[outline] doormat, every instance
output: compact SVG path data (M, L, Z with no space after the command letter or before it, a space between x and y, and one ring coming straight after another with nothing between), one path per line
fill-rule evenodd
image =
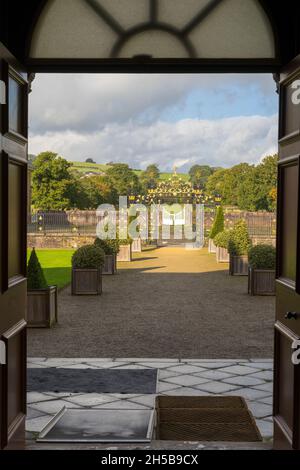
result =
M199 441L255 442L263 440L256 425L255 420L249 410L245 401L242 397L230 396L204 397L181 397L161 396L156 398L157 423L156 438L162 440Z
M59 392L82 393L112 393L135 394L155 394L157 387L157 369L79 369L57 368L29 368L27 371L27 388L29 392Z
M79 409L63 408L46 426L39 435L37 442L137 442L148 442L152 439L154 418L154 410L131 410L89 409Z

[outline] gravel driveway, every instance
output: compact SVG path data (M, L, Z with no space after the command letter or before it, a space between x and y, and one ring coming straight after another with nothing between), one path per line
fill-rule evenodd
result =
M275 302L274 297L251 297L247 295L247 277L229 277L227 264L216 264L214 255L209 255L206 249L198 250L186 250L182 247L164 247L136 254L132 263L120 263L118 275L114 276L105 276L103 280L103 296L71 296L69 286L59 294L59 324L51 329L32 329L28 331L28 355L38 357L112 357L201 358L240 358L271 357L273 346L273 330Z

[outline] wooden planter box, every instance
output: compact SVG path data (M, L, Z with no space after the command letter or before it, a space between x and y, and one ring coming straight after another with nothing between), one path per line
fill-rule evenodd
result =
M117 261L120 262L128 262L132 261L132 248L131 244L126 244L128 245L120 245L119 253L117 255Z
M268 270L256 269L249 267L248 282L248 294L253 295L275 295L275 270Z
M28 290L27 295L27 327L35 328L36 327L50 328L53 324L57 322L57 286L50 286L46 289L34 290Z
M230 255L230 259L229 272L230 275L234 275L247 276L248 274L248 256L246 255L240 256L236 256Z
M132 245L132 253L138 252L136 253L138 253L142 251L142 247L141 240L139 237L138 239L134 239Z
M217 249L216 245L214 243L213 239L210 239L209 237L208 246L208 252L211 253L216 253L216 249Z
M114 255L105 255L104 262L104 264L102 268L102 274L105 275L114 275L117 271L116 254L112 254Z
M72 271L72 290L71 288L72 295L101 295L102 291L102 274L101 269L93 269L73 268Z
M229 261L229 254L227 249L222 247L216 247L216 261L219 263L228 263Z

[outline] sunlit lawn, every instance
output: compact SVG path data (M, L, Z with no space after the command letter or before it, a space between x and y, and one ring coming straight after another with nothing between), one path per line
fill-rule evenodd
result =
M56 285L60 288L64 287L71 282L71 257L75 250L69 249L37 249L36 252L44 272L48 285ZM30 255L31 250L29 249L27 255L28 260Z

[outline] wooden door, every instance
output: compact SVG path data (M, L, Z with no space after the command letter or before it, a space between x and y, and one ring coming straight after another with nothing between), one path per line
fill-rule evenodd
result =
M276 306L275 341L274 384L274 448L279 449L300 449L300 364L300 357L298 353L300 333L300 193L300 56L281 72L280 79L279 153L278 192L277 260L277 274L276 287L277 291Z
M24 70L4 47L0 43L0 74L2 94L0 120L0 251L1 255L0 282L0 448L11 448L15 446L19 447L24 440L25 431L26 397L26 234L27 156L27 100L28 92L27 75Z

